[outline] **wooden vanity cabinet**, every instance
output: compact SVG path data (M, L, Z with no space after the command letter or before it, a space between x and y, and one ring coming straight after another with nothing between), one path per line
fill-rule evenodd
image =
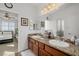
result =
M33 51L34 54L37 55L38 55L38 41L37 41L33 39L29 38L28 43L28 48Z
M40 56L69 56L69 55L59 50L49 46L43 43L38 41L31 38L29 38L28 41L28 48L33 51L34 54Z

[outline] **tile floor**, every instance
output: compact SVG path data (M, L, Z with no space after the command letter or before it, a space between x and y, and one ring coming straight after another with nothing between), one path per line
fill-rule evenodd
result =
M21 51L21 56L35 56L34 52L33 54L31 50L27 50L22 52Z
M14 42L2 44L0 44L0 56L15 56L15 52L16 54L18 50L18 45L17 41L14 41ZM26 51L22 51L22 52L17 54L16 56L35 56L34 52L33 54L31 50L24 50Z
M2 44L0 44L0 56L15 56L15 52L19 51L18 50L18 45L16 41L14 41L14 42Z

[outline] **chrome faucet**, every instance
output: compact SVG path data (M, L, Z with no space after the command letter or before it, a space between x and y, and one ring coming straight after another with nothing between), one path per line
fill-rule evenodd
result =
M74 39L74 44L76 45L77 36L75 34Z

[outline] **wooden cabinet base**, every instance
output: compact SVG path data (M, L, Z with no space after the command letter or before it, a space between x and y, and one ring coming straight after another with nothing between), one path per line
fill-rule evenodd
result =
M69 55L59 50L49 46L45 44L31 38L29 38L28 40L28 44L29 50L30 48L33 52L35 54L39 56L67 56Z

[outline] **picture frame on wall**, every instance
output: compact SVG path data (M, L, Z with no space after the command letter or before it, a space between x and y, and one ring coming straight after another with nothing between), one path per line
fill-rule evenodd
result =
M21 17L21 26L28 26L28 18L25 18Z

